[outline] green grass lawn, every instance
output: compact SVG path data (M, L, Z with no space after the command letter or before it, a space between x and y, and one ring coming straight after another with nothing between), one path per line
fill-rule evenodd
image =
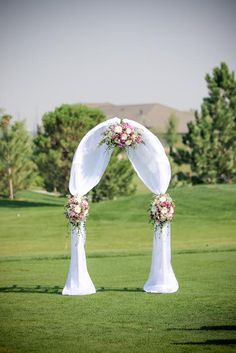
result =
M151 196L144 187L139 187L136 196L91 205L90 217L87 223L87 243L86 248L89 273L98 291L95 295L87 296L66 297L61 295L69 266L70 242L67 225L63 215L63 206L65 199L29 192L18 193L16 201L0 200L0 236L1 240L0 257L1 271L0 288L1 321L0 352L70 353L107 353L228 352L234 352L236 340L235 299L236 290L235 281L236 185L215 185L177 188L169 191L176 202L176 216L172 224L172 249L173 267L181 289L175 294L162 295L144 293L142 288L148 276L151 258L152 238L152 226L148 223L147 210Z

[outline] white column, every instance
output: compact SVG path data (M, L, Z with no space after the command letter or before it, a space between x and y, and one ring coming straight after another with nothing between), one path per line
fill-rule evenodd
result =
M172 268L171 261L171 240L170 223L168 222L162 228L158 225L155 227L154 232L152 259L150 274L148 279L144 286L144 290L147 292L156 293L173 293L178 290L179 286Z
M71 228L71 255L70 266L65 286L62 292L63 295L86 295L96 293L96 290L92 281L89 275L87 268L85 250L85 245L86 235L84 222L81 222L79 229L75 228Z

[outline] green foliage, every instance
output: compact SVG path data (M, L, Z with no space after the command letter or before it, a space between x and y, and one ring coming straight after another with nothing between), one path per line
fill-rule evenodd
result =
M187 148L186 156L190 163L192 170L197 177L197 182L210 183L220 183L224 182L229 183L235 181L236 169L236 83L234 73L230 72L226 64L222 63L220 67L214 68L212 75L207 74L206 79L209 92L209 96L203 99L200 113L195 112L195 122L188 123L188 133L183 137L183 141Z
M169 155L168 157L170 162L171 168L171 180L170 185L173 187L178 185L178 180L177 176L178 172L178 167L174 160L172 156L174 152L176 149L175 147L178 142L179 138L177 132L178 119L174 113L172 113L169 117L165 135L164 137L165 139L165 143L169 148Z
M115 149L113 153L105 173L98 185L93 189L91 193L93 202L96 202L107 199L113 199L118 196L128 196L133 194L136 190L136 185L132 182L135 172L129 161L126 157L126 155Z
M31 184L33 180L35 167L31 159L32 157L32 142L30 137L26 130L24 122L19 122L11 123L12 117L4 114L0 119L0 186L1 194L13 199L15 192L28 188Z
M64 194L68 193L69 174L74 153L82 137L92 128L105 119L104 115L101 111L81 105L77 105L73 106L69 105L63 105L53 111L53 112L46 113L43 117L43 127L39 129L36 137L34 140L35 145L34 158L47 191L52 191L56 190L61 193Z
M177 132L178 120L175 114L173 113L172 113L169 118L166 130L165 139L170 151L170 155L172 153L175 146L178 142L178 136Z

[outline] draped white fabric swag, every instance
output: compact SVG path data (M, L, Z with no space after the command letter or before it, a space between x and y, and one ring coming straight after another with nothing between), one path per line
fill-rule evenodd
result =
M115 117L104 122L98 125L88 132L81 141L76 151L73 159L70 177L69 188L72 195L77 195L82 196L86 194L99 183L109 162L112 152L105 144L99 145L102 137L102 133L106 130L108 126L120 122L119 118ZM137 145L136 148L128 148L127 155L139 177L150 190L156 194L165 193L169 185L171 174L170 165L164 149L158 138L146 128L137 122L126 119L122 120L141 130L143 141L146 143ZM160 227L156 228L154 234L152 260L151 269L148 280L143 289L148 292L159 293L171 293L178 290L178 283L175 277L171 264L170 225L163 228L162 235L160 235ZM80 235L78 239L74 229L71 235L71 261L66 283L64 288L62 294L67 295L77 295L92 294L96 292L95 288L89 275L87 269L85 251L85 229L82 225L79 230Z

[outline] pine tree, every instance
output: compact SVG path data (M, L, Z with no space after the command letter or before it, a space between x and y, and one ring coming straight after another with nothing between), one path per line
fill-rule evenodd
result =
M12 117L8 115L3 115L0 119L0 184L1 194L6 195L11 199L13 199L16 192L20 190L28 188L33 180L35 167L31 159L32 155L32 141L26 130L25 126L23 122L16 122L11 125Z
M173 152L174 146L177 144L178 140L177 128L178 124L178 120L175 114L173 113L172 113L169 118L166 130L165 139L167 144L169 148L170 156Z
M226 64L222 63L219 67L214 68L212 75L207 74L206 77L207 86L209 91L209 96L203 99L200 113L195 112L195 121L188 123L188 132L183 138L183 142L188 148L185 155L189 158L192 170L196 175L199 181L205 183L214 183L231 182L235 181L236 169L236 84L234 72L230 72Z

